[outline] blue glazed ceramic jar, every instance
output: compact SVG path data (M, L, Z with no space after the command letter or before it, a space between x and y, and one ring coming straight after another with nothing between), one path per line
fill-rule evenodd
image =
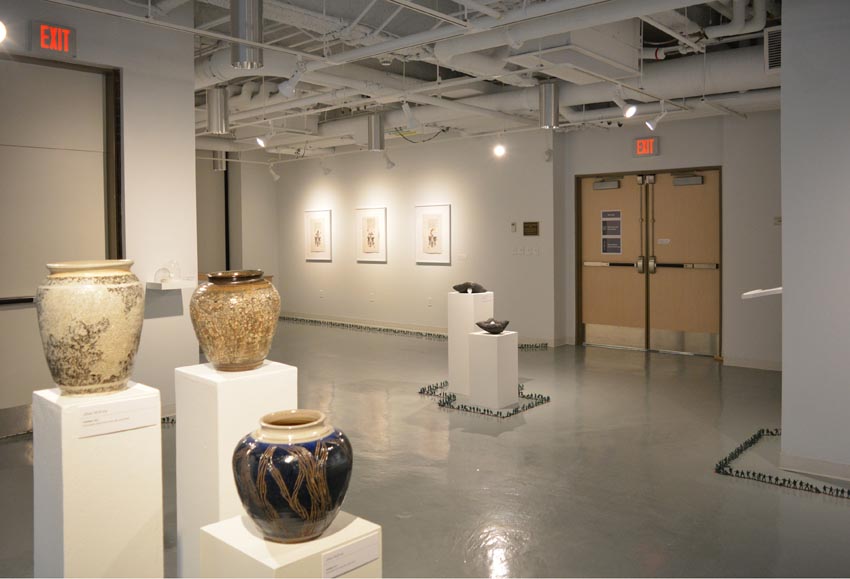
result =
M297 543L317 538L327 529L339 511L347 490L353 465L352 447L344 433L327 424L325 414L315 410L285 410L262 416L259 429L245 436L235 448L232 463L236 487L244 508L267 540L284 543Z

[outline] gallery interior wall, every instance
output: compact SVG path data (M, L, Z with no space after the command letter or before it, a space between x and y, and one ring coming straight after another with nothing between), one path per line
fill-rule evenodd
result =
M231 257L231 268L259 269L264 271L267 276L273 276L273 283L277 286L279 275L279 244L278 187L269 170L268 162L274 158L261 151L252 151L243 153L231 154L238 162L228 162Z
M850 263L847 258L847 220L850 213L847 168L850 157L850 112L847 108L847 96L850 92L850 76L839 72L846 70L846 58L850 51L850 3L825 0L799 1L783 2L782 171L783 247L783 322L782 465L819 474L850 478L850 452L847 415L850 404L847 367L850 348L850 301L847 297Z
M388 170L382 154L365 152L326 159L323 165L332 171L326 176L318 161L311 160L279 165L278 191L280 250L280 288L285 313L332 319L441 330L446 330L447 294L453 285L467 280L476 281L495 292L495 317L510 320L510 329L519 331L521 341L554 341L553 192L553 168L545 152L551 148L551 134L541 131L504 136L508 152L503 159L495 159L491 150L498 139L489 137L401 146L388 150L395 167ZM414 255L414 217L415 205L451 204L451 265L416 265ZM387 264L355 262L355 208L387 207ZM304 210L332 209L333 262L305 262ZM540 237L523 237L522 221L540 221Z
M225 171L218 172L213 170L213 162L208 158L212 156L212 151L198 150L196 164L196 193L198 264L198 271L203 273L226 270L226 243L225 194Z
M178 260L184 276L191 277L197 273L193 57L193 41L191 36L50 4L37 0L22 2L4 2L4 19L9 32L3 47L13 53L27 54L29 21L36 19L74 27L77 31L77 63L121 68L123 84L122 111L123 164L126 256L136 261L133 270L141 281L152 280L154 272L170 260ZM198 347L188 314L189 291L147 292L146 315L139 353L136 359L133 379L161 389L164 409L173 408L173 368L198 362ZM193 25L193 10L190 2L169 16L183 25ZM124 3L121 9L142 15L145 11ZM114 9L114 2L102 0L92 3Z
M724 364L774 370L781 369L781 298L741 301L740 294L751 289L775 287L782 284L781 227L774 222L780 215L779 112L754 112L745 119L729 116L662 123L654 134L660 138L660 156L650 158L634 158L631 149L635 138L649 135L650 131L640 124L606 130L591 130L555 135L555 157L562 189L555 192L564 199L557 199L563 242L556 245L557 298L565 302L556 306L559 313L558 325L566 343L575 343L576 313L575 277L575 176L622 172L715 166L722 167L722 193L723 295L722 332Z

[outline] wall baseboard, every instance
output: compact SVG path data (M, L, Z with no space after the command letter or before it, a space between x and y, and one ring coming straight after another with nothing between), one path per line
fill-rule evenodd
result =
M431 327L371 320L365 320L332 316L319 316L311 314L304 314L293 312L281 312L280 320L298 323L314 323L318 325L325 325L353 329L367 330L379 332L404 334L442 340L447 339L447 329ZM522 339L519 345L521 349L542 349L555 347L554 342L550 340Z
M724 366L740 367L745 368L772 371L782 371L781 361L759 360L740 358L731 358L725 355L724 354L723 363Z
M32 410L30 404L7 408L0 409L0 439L27 433L32 431Z
M780 455L780 467L785 470L809 475L850 481L850 465L815 459L796 456L782 452Z

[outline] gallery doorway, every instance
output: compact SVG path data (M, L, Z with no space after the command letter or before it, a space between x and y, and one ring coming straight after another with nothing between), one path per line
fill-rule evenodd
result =
M713 356L721 355L721 219L720 169L706 169L580 177L577 181L578 294L579 334L583 344Z

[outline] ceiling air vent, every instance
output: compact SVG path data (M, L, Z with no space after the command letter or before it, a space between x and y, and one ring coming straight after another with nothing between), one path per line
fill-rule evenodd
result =
M781 26L766 28L764 31L764 43L765 71L769 74L776 74L780 72L781 68Z

